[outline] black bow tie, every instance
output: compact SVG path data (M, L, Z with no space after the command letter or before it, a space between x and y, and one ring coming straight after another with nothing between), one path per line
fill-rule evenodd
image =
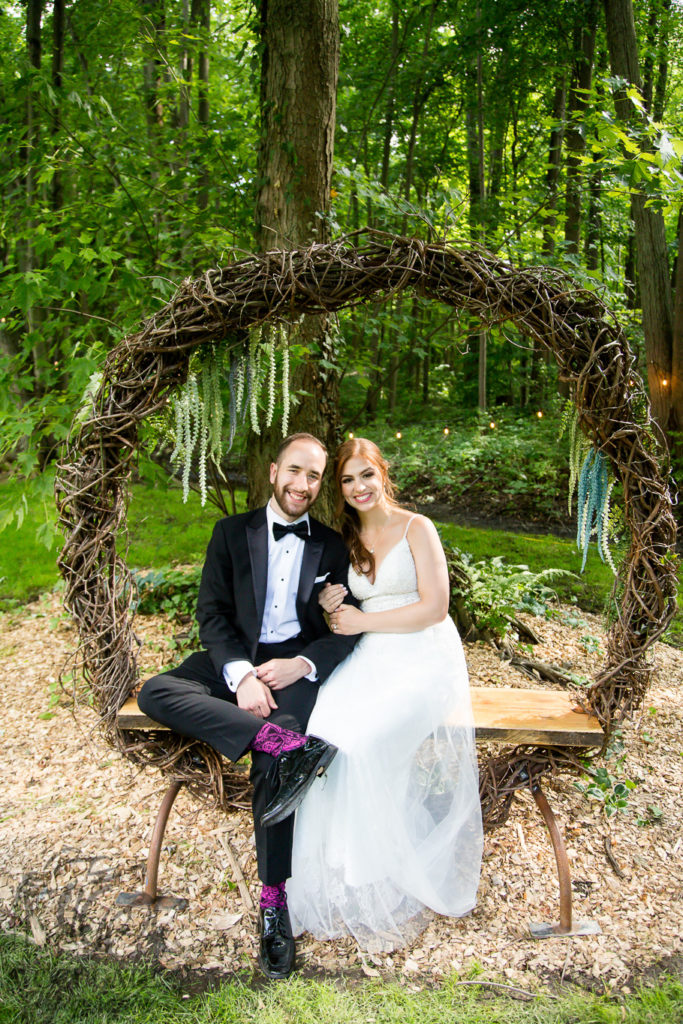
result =
M310 537L308 525L307 521L302 521L295 524L291 524L286 526L276 522L273 523L273 534L275 541L278 541L287 535L295 535L306 541Z

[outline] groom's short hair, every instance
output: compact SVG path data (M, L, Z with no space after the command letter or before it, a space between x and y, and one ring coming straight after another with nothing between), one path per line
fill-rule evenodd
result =
M290 435L284 439L277 451L276 456L274 461L279 464L283 455L288 447L293 443L300 441L306 441L315 443L321 448L327 461L328 456L328 452L324 444L318 438L311 434L306 432L299 432Z

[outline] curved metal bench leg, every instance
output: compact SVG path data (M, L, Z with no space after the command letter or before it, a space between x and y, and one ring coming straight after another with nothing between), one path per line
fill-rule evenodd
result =
M560 923L530 923L531 936L538 939L558 936L588 934L598 934L601 930L597 922L584 920L577 922L573 922L572 909L571 879L568 859L563 839L552 810L543 792L538 784L534 784L531 791L537 806L543 817L549 832L556 860L560 890Z
M170 784L163 798L154 826L150 842L144 891L135 893L120 893L117 898L116 903L122 906L135 906L176 907L183 908L188 904L186 899L178 897L168 896L158 897L157 890L158 871L163 839L170 812L177 796L182 786L182 782L174 780Z

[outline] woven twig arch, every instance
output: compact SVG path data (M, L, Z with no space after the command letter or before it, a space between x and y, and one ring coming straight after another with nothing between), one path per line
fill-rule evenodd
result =
M114 349L105 362L103 378L89 418L75 430L57 472L57 502L66 541L58 563L66 584L65 601L79 628L81 665L108 740L135 761L151 763L213 796L225 807L245 791L242 777L207 746L159 731L145 740L117 729L115 714L137 684L136 642L130 611L135 589L116 540L125 534L128 481L142 419L161 409L170 393L186 380L191 352L206 342L225 341L243 346L245 329L266 321L337 309L406 289L477 316L489 325L513 320L518 330L551 350L576 402L581 428L608 458L623 486L626 520L632 538L615 593L618 609L608 637L608 659L587 692L587 700L607 730L641 703L650 676L645 650L666 628L675 610L675 526L667 484L666 457L625 337L616 320L594 294L580 289L562 273L546 268L519 270L486 252L373 233L352 247L347 239L302 250L257 254L182 283L172 300ZM516 747L481 763L482 809L489 828L505 821L514 792L542 774L579 766L573 751Z

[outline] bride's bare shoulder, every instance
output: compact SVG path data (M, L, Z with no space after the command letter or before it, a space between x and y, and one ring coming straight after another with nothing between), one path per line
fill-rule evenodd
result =
M437 533L436 528L431 520L427 517L421 514L402 509L404 527L408 536L416 537L433 538Z

